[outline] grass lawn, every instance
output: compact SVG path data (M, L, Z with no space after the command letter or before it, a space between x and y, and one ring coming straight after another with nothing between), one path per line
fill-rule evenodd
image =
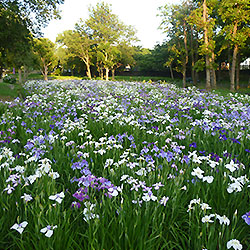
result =
M20 90L20 86L16 84L10 84L1 82L0 85L0 100L7 101L7 100L11 100L18 96L18 94Z

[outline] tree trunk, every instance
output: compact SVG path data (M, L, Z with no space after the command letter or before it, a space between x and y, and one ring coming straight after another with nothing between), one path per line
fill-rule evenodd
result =
M86 74L89 79L92 79L90 65L91 64L90 61L89 55L82 55L84 56L80 57L85 64L86 68Z
M228 48L228 60L229 66L228 64L229 77L231 83L231 74L232 76L231 71L232 61L231 50L232 49Z
M0 68L0 81L2 79L3 69L1 65Z
M232 64L231 73L231 78L230 89L231 91L235 91L235 77L236 65L238 50L238 46L239 45L235 44L233 52ZM235 37L237 32L237 23L238 25L237 20L234 25L233 33L233 37Z
M210 76L209 61L209 57L210 56L206 55L206 89L209 90L211 89L211 80Z
M217 84L216 74L215 65L215 54L213 50L212 55L212 66L211 64L212 68L212 73L211 71L213 82L213 88L216 88Z
M187 30L186 25L186 21L185 19L183 24L184 32L184 39L185 55L185 61L183 69L184 73L183 71L183 76L184 78L185 76L185 80L183 77L183 89L184 88L186 87L186 66L188 62L188 54L187 39Z
M191 68L192 66L191 72L192 80L194 85L196 85L197 84L196 79L194 67L195 63L194 54L193 33L193 27L191 24L191 31L190 35L191 34L190 38L191 54Z
M237 90L240 89L239 78L240 80L240 55L238 52L237 61L236 76L236 88Z
M183 88L187 87L186 86L186 66L182 73L183 77Z
M213 83L213 88L215 88L216 90L217 84L217 79L216 75L216 71L213 67L212 71Z
M105 75L105 80L108 81L109 79L109 68L105 68L105 72L106 70Z
M231 91L235 91L235 78L236 64L238 49L238 45L235 45L233 53L232 63L231 74L231 78L230 89Z
M112 72L112 79L114 82L115 78L115 69L113 67Z
M19 80L19 84L22 84L22 71L19 67L18 72Z
M195 84L195 87L197 83L195 73L194 66L195 64L193 58L192 59L191 65L192 65L191 75L193 83L194 86Z
M204 34L204 40L206 52L205 58L206 66L206 89L209 90L211 89L210 69L210 59L208 45L209 45L208 36L207 23L207 9L206 0L204 0L203 3L203 16Z
M102 81L104 79L103 68L101 66L100 72L100 76Z
M195 56L194 61L195 64L198 60L199 58L198 50L199 46L197 39L195 43L195 47L194 58ZM196 85L197 87L199 78L199 74L195 69L194 74L195 72L195 78L194 85Z
M170 67L170 71L171 79L175 80L174 79L174 76L172 66L172 62L169 67Z
M91 79L92 79L90 67L90 64L88 63L86 63L86 69L87 69L86 73L88 78Z
M45 82L46 81L48 81L48 75L47 77L48 73L48 69L47 65L44 65L44 69L43 74Z
M23 78L23 82L26 82L27 79L29 74L29 70L28 70L27 66L24 66L24 73Z

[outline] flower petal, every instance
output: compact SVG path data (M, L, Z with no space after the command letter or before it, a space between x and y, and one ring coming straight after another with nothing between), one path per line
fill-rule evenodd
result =
M28 224L28 222L26 221L23 222L19 225L23 228L25 228Z
M9 229L13 229L17 230L19 227L20 226L16 223Z
M44 235L49 238L53 235L53 230L48 230L46 234Z
M46 231L48 230L47 227L43 228L39 231L42 233L48 232Z

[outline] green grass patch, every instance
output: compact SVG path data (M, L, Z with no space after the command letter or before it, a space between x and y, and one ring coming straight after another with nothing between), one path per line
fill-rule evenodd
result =
M20 89L20 87L18 85L14 84L10 84L1 82L0 85L0 100L10 100L16 98L18 96Z
M22 85L16 84L10 84L2 82L0 82L0 100L5 101L9 101L13 100L17 97L24 98L26 94L24 89Z
M159 81L164 81L171 82L175 81L173 80L169 77L162 77L146 76L115 76L115 80L122 81L135 81L139 82L146 81L153 81L151 82ZM111 81L111 78L110 79Z

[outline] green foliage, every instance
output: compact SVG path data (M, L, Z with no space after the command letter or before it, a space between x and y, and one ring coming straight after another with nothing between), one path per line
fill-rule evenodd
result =
M12 76L8 75L5 75L5 77L3 77L3 82L11 84L15 84L16 82L16 78Z
M250 4L248 0L236 0L228 1L225 0L221 1L220 6L218 10L218 14L219 14L223 22L223 26L222 27L221 32L224 36L226 41L232 46L236 45L236 44L240 47L244 48L247 45L246 42L249 37L250 29L249 22L250 24Z
M33 47L34 53L37 57L37 59L38 65L41 71L44 76L45 80L47 80L47 75L49 71L53 70L55 66L57 63L57 58L55 54L55 44L48 39L44 38L40 38L38 39L34 39L34 49Z
M29 57L28 55L31 49L31 41L32 37L27 27L25 22L22 18L21 14L16 12L18 12L17 7L13 4L13 8L8 8L2 3L0 3L0 68L7 67L5 66L10 66L19 68L27 61ZM0 71L0 79L2 73Z
M195 64L194 67L197 72L199 72L203 71L206 65L205 62L204 58L199 59Z
M82 31L87 34L89 38L94 40L95 46L97 67L99 72L102 72L104 68L106 71L106 80L108 80L108 73L110 69L114 69L120 67L121 61L121 55L127 55L123 53L119 50L122 48L120 45L124 44L130 45L132 42L137 40L135 36L135 31L133 27L127 26L119 20L118 16L112 13L111 7L103 2L99 2L95 7L91 6L89 9L89 18L85 22L81 21L80 23L76 25L76 29ZM123 45L123 49L125 46Z
M13 12L21 18L27 28L32 31L36 33L40 33L40 31L41 27L45 27L49 22L51 20L54 18L58 18L60 17L59 13L57 9L58 5L64 3L64 0L31 0L33 1L25 0L14 0L16 1L8 0L2 0L1 2L1 6L5 9L9 11Z
M99 2L96 6L91 6L89 9L89 18L85 21L86 29L87 33L94 39L99 43L100 42L104 42L104 43L108 42L111 44L116 43L123 36L126 29L126 27L119 19L117 15L113 14L110 5L107 4L103 2Z
M2 0L0 4L0 79L2 75L2 68L11 66L20 69L24 66L24 74L26 78L28 69L33 67L30 65L34 64L34 57L32 51L32 41L33 39L32 34L41 35L40 28L46 26L52 18L59 18L59 13L57 9L58 4L63 4L64 0L58 0L54 1L50 0L34 0L30 1L26 0Z
M84 28L85 27L80 25L80 23L78 23L77 25L76 23L77 30L74 31L70 30L65 31L61 34L59 34L56 41L63 46L65 46L64 53L64 58L67 62L71 57L77 57L81 59L85 64L87 68L87 75L91 80L91 75L90 68L91 62L93 55L92 49L94 42L86 33Z

